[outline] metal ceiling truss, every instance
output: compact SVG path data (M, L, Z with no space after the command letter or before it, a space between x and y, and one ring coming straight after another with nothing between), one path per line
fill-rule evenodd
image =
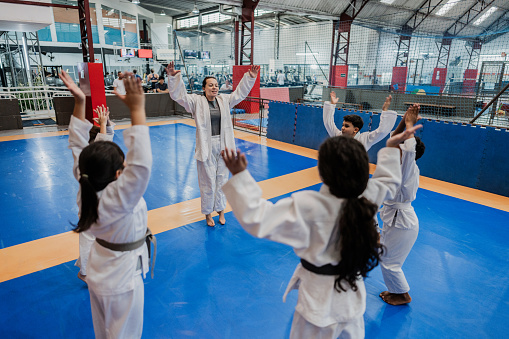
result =
M235 60L235 65L246 65L253 64L254 38L254 29L255 25L254 22L255 16L254 11L259 2L256 0L243 0L242 12L240 24L240 52L239 49L238 39L239 33L239 21L236 21L235 28L236 37L235 42L236 47Z
M78 0L78 4L79 18L80 26L82 51L83 55L83 62L94 62L94 55L92 34L90 14L89 4L89 0Z
M354 20L370 0L351 0L349 5L340 16L338 20L333 20L333 26L331 50L331 55L329 71L329 83L335 78L336 67L332 66L343 65L348 65L348 56L350 41L351 26Z
M468 41L465 47L469 56L469 58L466 69L477 69L480 58L482 44L481 40L477 38L477 39L470 41Z
M412 34L426 18L428 18L434 10L442 3L447 0L441 0L436 4L432 6L431 4L433 0L425 0L406 22L398 32L399 34L398 48L395 67L399 66L406 67L408 64L408 60L410 49L410 43Z
M331 65L348 65L348 54L350 39L351 26L356 17L370 0L350 0L350 5L340 16L339 20L334 20L333 23L332 47L331 58Z
M494 40L505 33L497 33L509 28L509 19L505 17L509 10L506 10L501 16L488 27L483 31L483 37L474 40L468 41L465 47L469 56L468 64L466 69L477 69L478 67L481 53L482 45ZM488 33L493 32L493 35Z
M451 43L452 45L452 38L458 35L461 31L475 20L477 19L479 15L491 5L496 1L494 0L478 0L480 1L475 1L473 5L459 18L444 32L444 37L441 42L437 42L437 47L439 51L439 56L437 61L436 68L447 68L449 58ZM473 49L468 55L472 56L474 52L473 53ZM477 44L472 44L472 50L474 45ZM480 52L480 46L479 48L479 54Z
M509 9L508 9L495 21L488 27L487 27L483 33L485 35L483 38L483 44L485 44L492 41L502 35L508 32L506 32L509 28L509 17L507 17L508 13L509 13ZM487 34L491 32L494 34L487 35Z

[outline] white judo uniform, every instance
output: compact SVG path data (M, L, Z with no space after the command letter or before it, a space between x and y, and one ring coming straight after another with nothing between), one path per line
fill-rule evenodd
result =
M414 244L417 238L419 227L419 223L414 208L410 205L415 199L419 184L419 169L415 161L416 151L416 138L409 138L400 146L401 155L402 183L393 199L385 201L380 213L380 217L383 223L381 238L381 242L387 248L381 259L381 268L384 280L389 292L399 294L407 293L410 289L404 274L402 270L402 266Z
M322 185L320 191L305 191L294 193L291 197L280 200L275 204L261 198L263 192L246 169L234 176L222 187L236 217L246 231L256 237L265 238L291 246L299 257L316 266L323 266L328 264L337 265L341 259L337 244L330 241L336 226L337 218L343 207L344 200L333 196L326 185ZM298 288L299 292L290 338L337 338L340 334L342 338L364 338L364 325L363 316L366 305L366 292L364 282L361 276L356 283L358 288L355 292L345 281L341 285L346 288L346 292L338 293L334 287L336 276L314 274L298 264L286 290L283 301L290 290ZM401 171L399 163L399 150L395 148L384 148L379 151L377 168L362 195L379 206L386 200L393 197L401 180Z
M94 242L91 247L87 268L87 280L90 296L93 324L96 338L140 338L142 334L144 294L143 280L149 268L147 246L142 246L134 250L122 252L110 250ZM97 193L99 199L98 210L98 221L91 226L90 230L93 236L112 243L130 243L143 238L147 230L147 207L143 196L149 181L152 163L152 157L148 126L135 125L123 132L125 144L129 150L126 156L126 166L118 179L112 182L104 189ZM88 144L89 132L92 123L71 117L69 128L69 143L74 159L73 173L76 179L80 178L78 163L80 153ZM77 202L81 210L81 201Z
M391 131L397 119L397 112L390 110L386 111L383 111L380 118L380 122L379 126L376 130L369 132L357 133L354 137L354 139L360 142L364 146L367 151L374 145L386 137ZM337 128L334 121L335 106L328 101L325 101L323 108L323 117L324 125L330 137L338 136L342 135L341 129Z
M256 78L251 78L247 71L233 93L229 94L221 94L216 97L221 115L220 135L212 137L210 111L208 101L204 95L188 94L185 88L181 73L169 77L168 85L171 98L185 108L187 112L191 113L196 122L196 139L195 158L197 162L198 178L201 197L201 212L206 215L214 211L219 212L224 210L226 206L226 199L221 189L228 179L229 173L220 154L225 147L235 150L235 142L232 122L229 110L245 99L254 85Z
M79 251L80 255L76 262L75 261L75 266L79 267L82 275L86 276L87 272L86 269L91 246L95 241L95 237L90 230L79 233ZM113 141L114 135L114 125L106 127L108 133L104 134L98 132L94 141ZM77 202L80 206L79 200L81 196L81 192L79 188Z

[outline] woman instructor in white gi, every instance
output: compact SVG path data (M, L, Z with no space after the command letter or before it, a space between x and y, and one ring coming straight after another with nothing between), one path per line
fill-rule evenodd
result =
M168 83L171 98L185 108L187 112L191 113L196 123L196 142L195 157L197 161L198 177L201 199L201 212L206 215L207 226L215 226L211 212L216 211L219 215L219 224L225 224L224 211L226 204L226 199L221 187L227 182L229 173L221 156L221 151L226 148L236 150L232 122L230 115L230 109L245 99L251 90L257 78L260 66L252 66L249 72L246 72L233 94L224 94L218 95L219 87L217 80L213 77L206 77L203 82L204 95L188 94L185 87L180 71L175 70L174 63L170 62L166 69L169 78Z

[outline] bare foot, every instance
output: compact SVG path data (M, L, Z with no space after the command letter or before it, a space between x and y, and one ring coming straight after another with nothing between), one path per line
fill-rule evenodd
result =
M224 225L226 222L224 215L224 211L220 211L219 213L218 211L219 217L219 223L222 225Z
M206 221L208 226L213 227L215 226L215 223L211 215L212 214L207 214L206 217Z
M83 275L80 270L78 273L78 278L86 283L86 275Z
M389 295L391 293L387 291L383 291L385 292L381 292L379 296L382 298L385 296Z
M389 293L385 295L381 295L381 298L388 304L397 306L398 305L403 305L411 302L411 298L408 293L398 294L393 293Z

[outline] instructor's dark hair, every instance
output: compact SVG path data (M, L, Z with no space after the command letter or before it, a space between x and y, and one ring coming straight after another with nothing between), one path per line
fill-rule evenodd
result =
M378 241L378 234L374 221L374 217L377 211L378 207L363 197L359 197L366 189L369 177L369 163L367 154L362 144L353 138L341 136L328 139L320 146L318 160L318 170L323 181L329 188L331 194L344 200L331 241L337 244L337 248L341 250L337 272L338 276L335 281L335 289L339 292L348 290L341 284L344 279L353 290L357 290L356 280L359 276L366 277L368 272L378 265L382 252L382 247Z
M98 216L97 209L99 200L96 193L102 190L110 183L116 179L116 174L117 170L123 169L124 157L124 153L118 145L109 141L97 141L89 145L82 150L79 159L79 170L81 176L79 180L81 191L81 212L79 221L73 230L78 233L88 230L95 221L96 223Z
M352 123L353 126L359 128L359 130L361 130L363 126L364 123L362 119L359 115L353 114L349 115L344 116L343 120L348 122Z
M205 88L207 83L207 80L210 79L215 79L217 82L217 79L213 76L209 76L205 77L202 83L202 88Z

